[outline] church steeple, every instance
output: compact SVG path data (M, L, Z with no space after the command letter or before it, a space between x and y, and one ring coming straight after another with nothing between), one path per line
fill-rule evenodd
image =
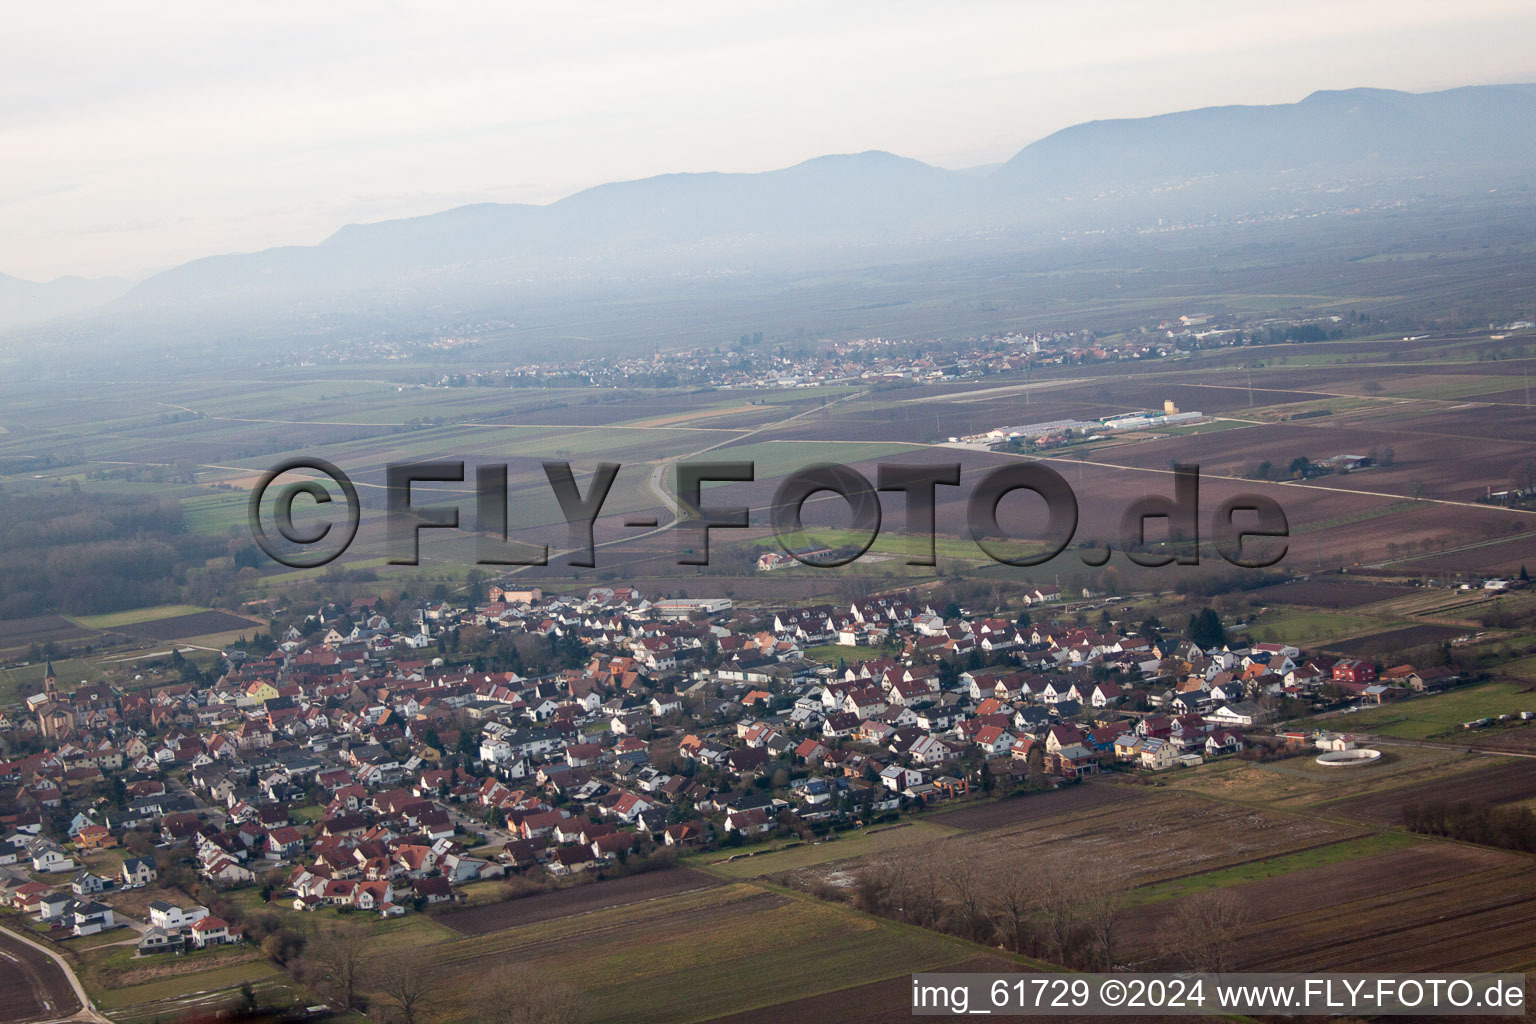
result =
M57 680L55 671L50 657L46 664L44 683L44 692L48 694L55 694L57 691Z

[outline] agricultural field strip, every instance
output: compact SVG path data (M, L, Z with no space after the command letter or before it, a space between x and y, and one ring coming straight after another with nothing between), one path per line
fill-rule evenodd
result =
M1536 902L1528 869L1522 866L1481 871L1372 894L1331 907L1327 915L1311 910L1276 917L1264 923L1263 956L1244 965L1245 970L1317 969L1317 956L1326 950L1330 970L1397 970L1518 969L1530 965L1536 955L1536 933L1527 925ZM1350 922L1347 930L1339 922Z
M1272 621L1262 623L1254 629L1255 639L1302 644L1312 647L1373 635L1383 630L1383 624L1352 613L1347 614L1316 612L1310 613L1285 614Z
M802 843L749 856L731 855L697 863L698 869L727 880L746 880L797 868L864 857L959 834L962 830L923 819L915 819L910 822L870 830L816 843Z
M1148 473L1171 476L1176 472L1171 468L1127 466L1114 463L1049 456L1036 453L991 452L990 454L1007 457L1061 463L1071 466L1085 465L1118 471ZM1349 494L1378 500L1401 501L1400 497L1389 493L1325 486L1297 481L1265 481L1266 486L1294 488L1337 494ZM1512 509L1452 499L1422 497L1413 500L1421 503L1471 508L1486 512L1508 512L1536 516L1536 509ZM1220 474L1210 474L1211 478L1251 483L1243 477ZM908 442L912 447L945 448L945 445ZM1498 542L1517 538L1501 538Z
M1507 537L1495 538L1450 547L1429 552L1422 552L1368 563L1365 568L1381 569L1399 565L1410 565L1416 562L1424 562L1445 556L1504 544L1517 543L1529 540L1523 533ZM1531 511L1520 509L1508 509L1505 511ZM1484 509L1490 506L1477 506Z
M1467 503L1453 501L1449 499L1423 499L1432 502L1446 504L1469 504ZM1352 491L1349 493L1357 493L1380 498L1382 496L1376 492ZM1290 482L1279 482L1283 486L1316 486ZM1129 467L1109 466L1109 468L1142 468L1140 467ZM1330 488L1323 488L1333 491L1346 490L1339 488ZM1212 387L1217 387L1217 385L1206 385L1202 384L1197 386ZM646 430L651 428L639 427L634 427L634 429ZM625 427L633 427L633 424L624 424ZM216 467L221 468L234 469L237 467ZM699 428L702 429L724 429L722 428ZM1101 463L1095 462L1094 465L1106 465ZM754 431L741 431L747 433ZM620 426L618 423L614 426ZM591 429L600 429L595 427Z
M1360 864L1375 851L1375 844L1403 834L1394 832L1370 832L1340 838L1301 849L1291 849L1165 879L1143 883L1142 888L1154 890L1152 902L1159 902L1156 891L1183 881L1196 881L1204 876L1238 874L1246 867L1277 860L1282 872L1273 879L1278 883L1295 872L1309 870L1314 859L1327 863L1330 870L1343 870L1347 864ZM1365 898L1416 904L1420 892L1434 896L1448 883L1478 894L1487 890L1485 884L1517 879L1529 882L1529 871L1519 868L1495 867L1462 873L1451 884L1438 875L1390 890L1385 894ZM1528 929L1514 929L1512 939L1493 952L1497 955L1512 954L1511 967L1527 967L1536 953L1536 943ZM1496 914L1509 909L1513 914L1529 914L1529 905L1536 901L1536 893L1483 900L1467 913ZM1455 966L1486 966L1486 951L1477 954L1482 959L1465 957L1453 963L1439 961L1424 964L1424 968L1449 969ZM1472 927L1475 932L1486 931L1497 922L1498 930L1509 931L1514 927L1510 921L1495 922L1480 918ZM1425 849L1442 841L1402 837L1416 849ZM1479 849L1478 855L1501 860L1516 859L1516 855ZM1317 961L1289 961L1288 969L1317 968ZM1433 920L1402 925L1404 930L1435 927ZM1334 861L1334 855L1347 851L1353 855ZM1349 918L1348 906L1338 910L1339 915ZM1196 793L1199 798L1222 800L1208 794ZM1297 913L1298 920L1314 913L1310 911ZM1464 901L1456 898L1451 905L1460 906ZM1117 808L1108 808L1104 813L1113 815ZM1458 850L1470 849L1456 844Z
M1440 970L1522 966L1536 951L1536 934L1521 925L1535 892L1524 858L1512 854L1443 841L1413 839L1397 834L1404 843L1367 858L1317 864L1297 871L1237 881L1231 887L1256 916L1235 945L1239 969L1300 970L1368 970L1373 969ZM1129 947L1139 947L1143 955L1156 952L1159 922L1175 911L1177 900L1133 905L1121 927ZM1444 921L1465 918L1469 927L1446 938ZM1483 947L1468 956L1468 936L1486 936ZM1403 954L1411 949L1414 960L1406 963ZM1409 937L1416 930L1425 934L1417 941Z
M37 949L37 935L21 938L19 934L27 928L0 928L0 963L5 965L0 971L0 997L6 1001L0 1008L0 1020L36 1020L46 1011L58 1017L79 1009L80 1001L68 979L54 958Z
M1334 487L1324 487L1292 481L1286 482L1270 482L1275 486L1299 487L1331 493L1348 493L1381 500L1390 500L1393 496L1388 494ZM1160 473L1172 473L1168 470L1147 467L1132 467L1090 460L1087 464L1110 469ZM1424 504L1439 504L1453 506L1475 507L1484 511L1488 511L1487 507L1465 502L1446 499L1425 498L1418 501ZM893 442L892 449L913 449L923 447L944 447L939 445L924 445L914 442ZM215 468L244 473L256 472L251 468L225 465L205 464ZM1473 547L1501 543L1520 538L1502 538L1489 541L1481 542ZM1049 456L1032 456L1047 461L1058 461L1070 464L1076 460L1053 458ZM380 488L384 485L362 481L359 486ZM1351 521L1374 517L1371 515L1359 515L1350 517ZM843 446L851 444L850 442L826 442L829 444ZM720 445L714 445L693 454L697 454L720 447ZM1396 561L1403 561L1425 557L1421 554ZM1392 505L1380 514L1385 514L1393 509ZM1504 511L1529 512L1527 510L1495 510ZM726 439L722 444L729 444L731 439ZM824 495L822 500L832 500ZM1402 503L1400 498L1394 505ZM787 445L797 442L783 442ZM1231 477L1235 480L1241 478ZM632 541L636 538L628 538Z
M1357 969L1369 969L1378 955L1381 935L1435 928L1443 914L1426 918L1399 912L1395 907L1416 908L1427 899L1436 899L1448 886L1477 896L1468 899L1454 893L1448 904L1459 908L1457 915L1471 918L1469 933L1490 936L1482 949L1469 957L1447 942L1439 960L1423 962L1419 969L1487 966L1489 956L1508 957L1510 967L1524 967L1536 952L1531 933L1518 925L1536 897L1531 893L1485 898L1481 894L1517 878L1528 882L1528 873L1505 867L1514 855L1456 845L1448 852L1457 857L1491 859L1488 866L1473 865L1448 882L1438 870L1423 877L1406 878L1400 873L1374 871L1375 860L1400 853L1439 858L1435 851L1442 841L1412 837L1396 831L1359 831L1300 848L1272 849L1257 856L1141 883L1142 898L1132 897L1133 908L1169 903L1203 886L1202 880L1219 885L1291 885L1290 878L1302 873L1363 871L1391 889L1364 895L1357 901L1362 907L1385 904L1382 927L1367 929L1375 942L1362 940ZM1267 919L1262 929L1294 927L1305 931L1314 928L1320 912L1311 908ZM1283 965L1289 969L1318 969L1317 944L1310 942L1288 951ZM1054 823L1063 828L1079 824L1080 815L1068 814L1056 819L1042 819L1029 829L1013 830L1003 828L966 833L960 839L996 833L1042 832ZM1352 917L1351 904L1324 916L1329 921ZM1123 804L1090 817L1115 817L1125 809ZM1136 842L1146 835L1145 829L1132 830ZM1334 939L1319 940L1332 951Z
M1086 848L1110 846L1109 855L1120 854L1122 844L1138 851L1133 857L1119 859L1131 872L1137 886L1157 886L1281 858L1311 854L1381 835L1380 827L1233 800L1195 791L1178 794L1157 794L1075 810L1065 810L1059 815L974 829L934 839L978 848L1005 857L1022 850L1039 851L1065 844ZM788 876L807 882L826 881L829 873L847 875L839 865L868 858L864 853L788 870ZM1249 837L1264 833L1277 841L1254 844ZM1159 835L1174 839L1172 847L1153 842ZM1210 837L1210 829L1221 833L1226 845ZM1012 798L1028 802L1036 797Z
M844 1021L862 1024L911 1024L911 988L906 978L898 976L881 981L850 985L813 996L799 997L752 1009L709 1018L711 1024L779 1024L783 1021ZM997 956L977 955L943 967L949 973L1015 973L1028 968ZM1081 1019L1057 1016L1058 1024L1091 1024ZM1181 1022L1149 1019L1146 1024L1191 1024L1188 1019Z
M1129 905L1138 907L1183 897L1205 888L1224 887L1262 878L1282 877L1320 866L1343 865L1407 845L1432 842L1402 833L1388 831L1350 838L1213 870L1183 875L1138 887L1130 896Z
M1486 436L1456 433L1451 431L1440 431L1418 430L1403 426L1394 419L1389 425L1383 424L1381 429L1390 429L1393 434L1408 437L1421 437L1437 440L1455 440L1485 443L1492 439ZM1319 428L1338 425L1343 417L1325 417L1313 420L1294 421L1292 425ZM1348 425L1373 422L1387 417L1368 417L1359 415L1358 409L1348 414ZM1498 440L1527 444L1536 444L1536 438L1510 437L1499 437Z
M661 872L654 872L612 880L602 886L583 885L563 888L436 915L432 920L448 933L475 936L503 930L508 927L573 918L700 892L716 887L720 883L713 876L681 867Z
M972 834L986 837L988 845L1015 849L1064 844L1087 848L1116 846L1123 838L1136 852L1124 861L1140 884L1163 881L1318 847L1367 834L1372 829L1358 824L1243 804L1197 793L1180 796L1157 796L1130 804L1117 804L1077 813L1070 820L1048 819L1016 828L1005 827ZM1254 835L1268 832L1267 842L1255 842ZM1170 861L1178 865L1169 871Z
M510 955L576 983L592 998L598 1020L652 1019L634 1017L634 991L672 992L684 1015L656 1019L704 1019L780 1002L781 991L772 964L794 968L806 992L831 991L859 982L903 975L914 969L934 969L974 954L974 947L935 933L900 925L786 891L774 892L761 885L741 884L596 913L503 930L474 938L451 940L433 947L446 974L458 974L486 959L498 961Z
M662 508L673 516L673 520L641 533L627 537L598 542L594 546L594 550L625 544L629 544L669 531L682 515L683 509L661 487L661 477L667 464L664 459L658 459L646 482L647 489L659 499ZM716 442L677 458L692 458L726 446L737 440L790 423L814 412L817 407L794 413L784 419L754 428L737 437ZM857 397L858 391L837 398L818 408L824 411L845 400ZM510 576L524 571L527 567L512 568L506 575ZM563 557L569 550L557 552L551 551L550 558Z
M1385 517L1389 517L1412 511L1418 508L1418 500L1407 499L1376 507L1331 517L1327 519L1292 525L1290 531L1293 536L1306 535ZM1392 495L1382 492L1379 497L1389 497Z
M463 448L459 435L478 424L461 423L403 434L391 434L319 445L275 449L259 459L270 464L300 454L321 454L333 460L347 461L347 470L382 466L386 461L398 461L419 453L420 457L440 456ZM529 436L513 439L488 437L478 442L488 455L500 454L510 458L561 457L564 452L577 457L612 450L611 439L606 435L609 425L564 429L559 433L542 435L535 431ZM635 428L631 428L653 443L663 434L667 441L682 439L671 434L697 431L729 435L726 440L744 436L750 431L727 428ZM138 459L87 457L86 463L110 466L170 466L175 460L167 452L156 456ZM266 466L233 465L225 461L194 460L199 468L251 476L265 472ZM175 442L228 446L229 442L212 438L180 437ZM153 448L157 440L138 439L140 447ZM379 483L357 480L358 487L383 487ZM446 435L440 440L432 440L435 433ZM633 444L640 445L646 441L637 439ZM428 488L434 490L450 490L454 488Z
M85 980L93 999L105 1010L116 1012L119 1008L156 1004L181 1004L228 992L247 981L274 980L279 977L278 968L265 958L253 958L236 963L220 963L199 971L177 973L136 984L119 987L106 987L94 979Z
M857 395L851 394L835 399L826 405L800 411L775 422L738 431L709 428L715 432L729 433L728 437L691 452L665 456L650 460L656 463L658 474L671 461L698 456L753 435L791 422L816 411L830 408L839 402ZM671 524L666 524L645 533L598 543L599 548L620 544L630 544L666 530ZM224 464L202 463L202 467L246 474L261 473L262 469ZM659 491L659 483L653 475L647 486L662 502L663 507L672 509L671 499ZM420 489L449 493L473 494L473 488L467 484L460 487L453 486ZM358 479L355 484L361 488L386 489L387 485ZM655 434L677 429L671 427L660 429L643 428ZM584 433L603 429L603 426L579 429L576 433ZM368 442L347 442L346 445L365 444L376 444L377 440ZM551 552L551 558L561 557L568 552ZM413 434L413 442L421 443L420 434ZM465 424L453 424L452 429L462 428ZM862 442L848 442L856 448ZM399 448L398 443L390 447ZM275 453L274 458L283 453Z
M1442 625L1431 623L1416 623L1410 625L1376 630L1358 635L1337 637L1322 645L1320 649L1330 652L1356 656L1378 653L1389 640L1394 650L1405 651L1451 639L1467 627Z
M773 896L746 880L734 880L728 884L697 889L584 910L568 915L527 923L511 920L503 927L472 933L458 932L451 923L454 914L441 915L436 919L456 933L431 945L448 947L447 961L472 959L515 946L541 946L591 932L602 932L631 927L640 922L688 915L713 908L719 908ZM499 905L515 913L516 899Z
M1315 809L1336 816L1350 817L1369 825L1400 825L1402 807L1416 800L1481 798L1486 802L1497 804L1518 802L1536 795L1536 764L1530 759L1490 753L1483 755L1490 765L1427 780L1414 780L1403 785L1386 787L1363 794L1346 794L1334 800L1320 802Z
M1361 780L1362 788L1348 794L1330 794L1303 801L1293 808L1296 812L1327 813L1330 805L1344 800L1384 794L1396 789L1404 789L1421 784L1427 780L1436 780L1466 772L1476 771L1486 766L1488 755L1469 750L1461 754L1462 760L1446 761L1428 761L1405 770L1401 774L1385 778L1380 786ZM1394 744L1390 741L1372 740L1375 744L1390 753ZM1456 752L1445 746L1427 745L1435 752ZM1358 819L1343 816L1335 819L1358 825ZM1306 780L1316 779L1314 775L1304 774L1297 777ZM1319 767L1318 771L1336 771Z
M1485 717L1536 709L1536 695L1529 686L1515 681L1495 680L1431 696L1415 696L1351 714L1346 720L1333 715L1329 724L1338 725L1348 724L1355 731L1382 731L1384 735L1406 742L1425 740L1434 733L1422 732L1423 728L1437 726L1443 731L1460 733L1462 723ZM1421 731L1394 730L1390 728L1405 723L1417 725Z

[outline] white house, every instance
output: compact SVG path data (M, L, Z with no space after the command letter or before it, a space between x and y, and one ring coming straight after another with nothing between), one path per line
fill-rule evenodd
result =
M1256 704L1245 702L1222 705L1207 718L1218 725L1239 726L1250 726L1267 717Z
M63 852L62 848L50 840L40 838L32 840L28 845L33 871L54 873L73 870L76 866L74 860Z
M731 810L725 817L724 827L727 832L738 832L747 836L767 833L774 828L775 822L763 808L751 808L744 810Z
M72 901L65 908L62 923L77 936L91 935L117 926L112 908L93 901Z
M149 903L149 917L151 925L169 932L179 931L208 916L208 910L200 905L184 909L164 901L156 900Z
M1139 745L1139 763L1142 768L1153 771L1160 771L1170 769L1176 764L1178 752L1173 744L1161 739L1148 737L1142 739Z
M911 786L915 786L925 781L923 773L916 769L898 765L891 765L882 770L880 777L883 784L892 791L899 793Z
M227 923L223 919L211 916L205 916L192 924L190 934L193 945L200 949L239 941L238 934L232 934Z
M155 862L149 858L129 858L124 860L121 870L123 885L136 887L144 885L155 880L158 876Z

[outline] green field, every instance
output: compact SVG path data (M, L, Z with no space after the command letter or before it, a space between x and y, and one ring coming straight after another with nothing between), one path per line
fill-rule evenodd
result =
M1425 697L1411 698L1341 717L1337 722L1339 728L1374 732L1404 739L1424 739L1463 736L1462 723L1480 718L1536 710L1536 692L1522 692L1526 688L1519 684L1504 682L1492 682Z
M840 660L850 664L860 661L866 661L893 656L897 651L896 647L886 646L852 647L835 644L827 644L806 648L801 652L806 659L834 665Z
M1244 417L1267 422L1274 422L1293 417L1300 413L1328 410L1334 415L1353 410L1374 406L1385 399L1336 397L1263 406L1247 409L1243 413Z
M1217 418L1203 423L1198 423L1187 426L1166 428L1159 427L1152 433L1169 436L1185 436L1245 428L1253 426L1253 424L1237 419L1221 419Z
M387 919L364 913L343 913L335 907L303 912L293 910L286 902L279 900L267 905L261 901L258 888L248 887L226 893L225 897L246 915L270 910L279 916L284 926L313 935L327 928L340 924L350 930L361 930L367 939L371 954L385 950L405 948L427 942L436 942L453 937L457 934L430 916L418 913L410 913L402 917Z
M1450 746L1392 746L1384 750L1385 758L1364 772L1345 772L1316 765L1311 754L1270 763L1255 763L1232 758L1218 760L1162 778L1160 782L1170 788L1197 793L1224 801L1299 812L1344 797L1441 778L1448 774L1486 766L1488 759ZM1315 724L1336 729L1351 728L1355 714L1321 721Z
M73 616L73 621L89 628L105 630L167 618L198 613L209 609L191 605L162 605L164 606L147 607L97 615Z
M1277 876L1281 876L1305 869L1329 865L1377 855L1425 841L1400 832L1383 832L1373 835L1347 840L1289 854L1249 862L1218 870L1145 886L1134 891L1130 904L1139 905L1184 897L1209 889L1220 888Z
M1414 500L1402 500L1383 505L1362 509L1345 514L1303 524L1297 524L1291 531L1293 536L1308 535L1375 519L1383 518L1414 510L1421 507L1422 503Z
M101 948L88 952L83 958L86 964L82 980L93 1000L104 1010L115 1011L137 1005L179 1000L194 994L205 994L236 989L243 982L273 978L279 973L274 964L259 955L252 957L253 950L248 947L242 950L237 947L189 953L169 963L153 962L154 966L174 969L177 973L142 983L120 987L108 987L104 982L105 972L127 970L150 965L152 961L134 962L135 947L128 945ZM206 969L197 969L196 965L207 960ZM229 962L232 957L243 958L233 964Z
M781 551L786 548L799 551L856 546L863 543L867 535L848 529L809 527L798 533L789 533L771 543L751 542L755 555L767 551ZM929 538L906 535L903 521L882 519L881 528L863 559L880 555L895 556L892 560L874 563L900 569L906 568L906 558L913 556L927 557ZM978 565L991 565L992 561L973 539L937 534L932 538L934 558ZM1042 544L1019 544L1020 553L1032 553L1045 550ZM834 515L847 514L840 511Z
M451 1001L434 1014L468 1020L476 982L488 966L511 961L574 986L582 995L588 1021L634 1024L699 1021L918 971L937 969L977 955L979 947L932 932L863 915L844 907L749 884L741 884L638 903L544 923L522 926L433 946Z
M0 669L0 706L17 702L25 688L27 693L40 691L47 667L41 662L11 669ZM55 670L62 689L71 689L81 680L94 682L104 678L104 674L92 663L82 659L66 658L53 660Z
M1530 679L1536 682L1536 656L1516 661L1503 666L1502 671L1509 675L1524 679Z
M1283 612L1275 617L1266 616L1261 622L1246 631L1258 642L1284 642L1304 647L1319 642L1374 632L1387 627L1382 620L1371 617L1337 612L1311 611Z
M1447 399L1500 391L1510 386L1508 377L1465 374L1451 375L1435 375L1431 382L1411 377L1402 384L1385 384L1383 393L1391 396L1424 399Z
M217 491L213 493L196 495L181 499L185 521L189 530L196 533L225 534L232 528L243 528L247 526L249 494L245 491Z
M764 441L719 449L711 455L725 461L753 461L756 466L755 476L757 480L773 479L817 463L849 464L904 454L918 449L912 444L878 441Z

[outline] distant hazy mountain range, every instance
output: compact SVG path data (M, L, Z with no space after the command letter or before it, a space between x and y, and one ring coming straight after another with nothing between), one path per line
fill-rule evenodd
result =
M594 187L548 205L477 204L423 217L344 227L321 244L199 259L156 275L125 291L120 282L60 281L43 287L0 277L0 327L99 305L104 313L217 311L245 315L282 308L340 311L383 297L406 305L461 301L529 278L730 273L794 265L877 263L882 252L1020 233L1134 228L1149 223L1320 209L1329 202L1367 203L1406 196L1447 197L1527 184L1536 165L1536 85L1470 87L1423 95L1371 89L1316 93L1293 105L1213 107L1140 119L1099 121L1073 126L1031 144L997 168L954 172L883 152L817 158L786 169L754 174L675 174Z
M1469 168L1536 158L1536 84L1468 87L1421 95L1374 88L1316 92L1296 104L1212 107L1139 119L1096 121L1067 128L1024 148L995 173L994 178L1013 189L1071 189L1075 184L1126 185L1191 176L1240 172L1267 174L1398 167L1420 171L1428 167Z
M77 277L63 277L49 283L38 283L0 274L0 328L47 320L88 310L102 305L125 294L130 289L130 282L119 278L89 279Z

